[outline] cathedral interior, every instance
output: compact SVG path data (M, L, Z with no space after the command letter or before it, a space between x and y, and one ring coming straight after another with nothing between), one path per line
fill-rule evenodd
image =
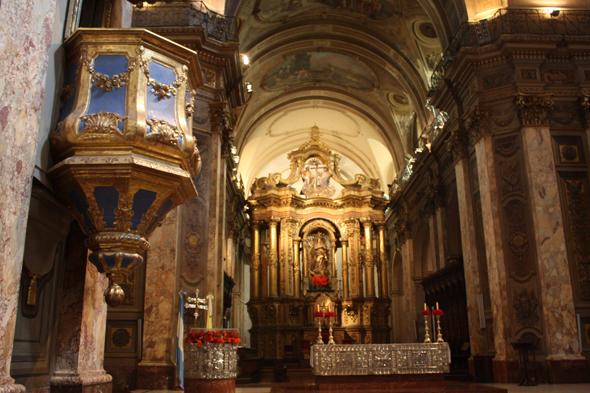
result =
M334 339L338 344L423 343L426 333L421 310L440 307L442 334L451 351L451 376L479 382L516 383L521 380L518 345L531 347L539 383L590 383L590 4L583 0L507 0L0 0L0 166L0 392L119 393L140 389L171 390L178 386L177 328L231 328L240 332L243 379L281 364L289 369L310 370L310 348L318 336L314 311L335 311ZM178 308L191 296L207 298L208 312Z

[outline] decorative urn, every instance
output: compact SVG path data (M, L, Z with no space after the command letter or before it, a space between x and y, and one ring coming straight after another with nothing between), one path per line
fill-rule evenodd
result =
M56 164L49 171L56 191L72 210L83 231L87 234L86 245L90 250L89 260L110 278L111 286L104 295L111 306L119 305L125 295L117 283L142 262L149 245L147 239L169 211L197 194L193 181L201 169L200 155L191 131L192 92L203 83L197 53L144 29L80 29L65 42L67 62L66 79L62 97L62 109L56 130L50 135L51 149Z

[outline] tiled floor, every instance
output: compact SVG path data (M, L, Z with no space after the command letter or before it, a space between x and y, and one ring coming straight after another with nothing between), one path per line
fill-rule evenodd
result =
M483 385L507 389L509 393L590 393L590 384L566 385L541 385L534 387L517 386L513 384L485 384ZM236 393L270 393L271 389L270 387L236 387ZM132 393L179 393L179 391L153 390L137 390Z

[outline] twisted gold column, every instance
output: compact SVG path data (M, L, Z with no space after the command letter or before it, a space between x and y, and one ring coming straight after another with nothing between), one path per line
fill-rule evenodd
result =
M269 221L270 237L269 263L269 297L278 297L278 288L279 284L278 279L278 260L277 237L277 227L279 222L279 218L275 217L271 217Z
M385 245L385 222L380 221L376 224L378 225L379 243L378 241L379 247L380 269L380 280L382 291L379 295L383 298L389 298L388 265L388 260Z
M251 260L251 267L250 286L251 298L260 298L260 263L260 224L257 222L253 222L251 226L252 231Z
M300 263L299 246L302 239L298 237L293 239L293 263L294 285L294 294L295 298L301 298L301 278Z
M367 218L361 220L364 228L365 234L365 271L366 285L367 291L366 293L367 297L375 297L374 270L374 265L372 249L372 221Z
M342 238L340 239L342 246L342 272L343 294L343 298L348 300L349 296L349 283L348 281L349 277L348 254L348 239Z

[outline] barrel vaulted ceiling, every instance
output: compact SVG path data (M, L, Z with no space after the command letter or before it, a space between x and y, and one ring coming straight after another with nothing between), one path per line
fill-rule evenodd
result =
M228 11L239 18L241 52L248 56L250 65L245 66L243 81L252 85L252 91L245 105L239 109L236 130L236 145L240 159L239 170L247 187L258 177L288 170L287 154L309 140L311 128L316 125L321 129L323 140L348 161L348 171L360 171L381 181L383 190L405 166L405 155L414 151L417 137L430 119L426 105L430 76L441 55L441 42L437 28L421 5L416 0L244 0L238 3L228 4Z

